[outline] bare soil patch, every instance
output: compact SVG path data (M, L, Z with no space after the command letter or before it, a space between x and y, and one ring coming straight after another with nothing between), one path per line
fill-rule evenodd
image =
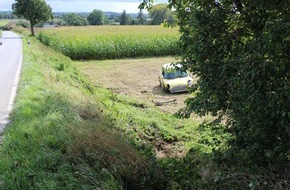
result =
M170 94L163 91L159 84L158 76L160 72L161 66L166 63L170 63L176 61L176 58L172 57L159 57L157 58L131 59L113 60L97 61L79 62L75 62L77 67L83 74L87 76L94 85L104 87L110 89L119 94L127 95L141 100L152 106L157 106L161 110L168 113L174 113L185 106L184 101L191 95L187 93Z

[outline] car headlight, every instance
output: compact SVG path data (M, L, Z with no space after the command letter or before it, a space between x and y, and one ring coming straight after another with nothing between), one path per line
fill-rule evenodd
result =
M188 85L190 88L193 84L191 80L188 80Z

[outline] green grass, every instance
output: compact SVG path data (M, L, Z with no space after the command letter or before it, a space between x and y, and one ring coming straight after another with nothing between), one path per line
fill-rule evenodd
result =
M12 123L8 126L3 143L0 147L0 189L6 190L15 189L110 189L167 189L171 190L182 189L289 189L289 168L270 168L250 167L245 163L239 162L243 154L237 154L233 151L228 151L227 140L231 138L224 130L222 126L215 123L201 122L195 119L187 120L181 120L161 112L139 100L131 97L116 94L109 90L96 86L86 78L77 70L72 67L79 62L73 62L68 58L42 45L36 39L30 38L31 46L24 46L24 65L16 106L12 114ZM165 152L169 158L157 158L156 150ZM26 35L30 33L21 27L19 31ZM106 65L113 60L101 62ZM84 64L97 64L93 61ZM23 45L27 42L25 37Z
M0 19L0 26L3 26L7 24L11 21L13 20L7 19Z
M229 136L219 127L193 120L182 120L165 113L159 111L154 107L141 108L139 105L144 103L132 98L116 94L109 90L94 86L76 70L72 66L71 60L64 56L38 43L35 39L31 38L30 46L24 45L24 65L15 108L12 114L12 122L5 132L4 142L0 150L0 189L114 189L174 189L179 186L185 188L199 187L204 188L208 185L200 179L203 174L202 167L211 168L211 161L206 157L211 154L213 149L220 150L226 149L226 140ZM170 147L169 158L158 160L155 151L158 147ZM189 181L192 186L187 186Z
M248 189L250 184L255 188L273 189L281 187L287 187L287 180L269 174L267 170L260 170L238 167L234 163L238 158L228 161L224 159L214 160L219 157L223 157L224 151L227 147L226 141L231 137L224 131L222 127L213 123L201 123L195 120L181 120L169 114L163 113L150 106L143 108L139 106L142 102L133 98L116 94L109 90L95 86L77 70L73 68L73 62L68 58L42 45L36 39L30 38L30 46L24 45L24 63L15 108L11 116L13 121L5 131L3 144L0 149L0 189L6 190L39 189L102 189L106 190L119 189L168 189L172 190L181 189ZM164 145L171 147L171 157L158 160L154 151ZM175 156L173 152L178 153L183 156ZM235 167L224 167L228 164Z
M143 157L116 132L111 132L111 126L101 115L96 104L91 96L87 85L73 70L68 68L70 60L40 45L32 39L31 45L24 48L24 65L15 108L12 114L12 122L5 132L5 137L0 152L0 189L97 189L122 189L121 175L116 174L115 169L119 171L124 176L131 176L143 166Z
M69 57L76 60L107 59L111 59L133 57L176 55L180 53L178 45L178 41L179 37L178 28L164 28L160 26L99 26L97 27L65 27L41 30L38 35L41 42L51 47Z

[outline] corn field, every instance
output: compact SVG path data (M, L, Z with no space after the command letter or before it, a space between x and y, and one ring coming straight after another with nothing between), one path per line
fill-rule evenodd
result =
M74 60L91 60L108 59L137 57L156 56L177 55L181 52L178 43L180 35L177 28L165 28L161 26L92 26L88 27L64 27L39 30L38 38L41 42L64 54Z

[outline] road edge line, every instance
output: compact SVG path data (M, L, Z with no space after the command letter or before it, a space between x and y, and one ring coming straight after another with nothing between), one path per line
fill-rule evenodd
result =
M16 97L18 86L19 81L22 67L23 57L23 42L21 41L22 45L21 43L21 49L19 65L17 69L16 75L14 81L11 92L10 97L10 98L7 109L8 113L8 116L12 110L14 105L14 101Z
M20 58L18 67L16 73L9 98L9 100L6 111L7 111L5 116L4 114L4 119L1 120L0 123L2 126L1 125L0 138L0 145L3 137L2 136L5 130L7 125L10 123L10 119L9 119L11 111L12 111L14 104L15 99L16 97L18 86L19 81L22 67L23 59L23 41L21 40Z

